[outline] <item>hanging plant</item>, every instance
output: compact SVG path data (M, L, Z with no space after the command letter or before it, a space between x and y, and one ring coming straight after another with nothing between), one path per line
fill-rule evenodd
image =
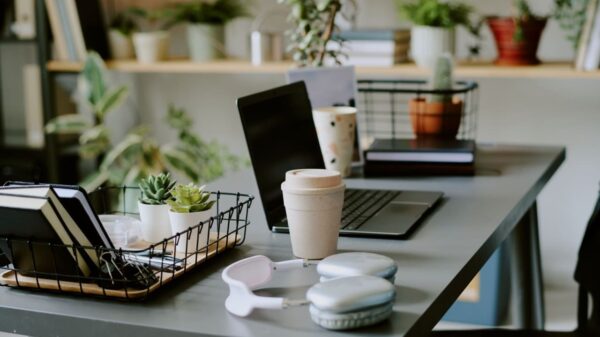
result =
M343 6L356 6L354 0L279 0L280 3L285 3L291 7L291 11L288 19L294 26L288 33L292 42L287 50L292 53L294 61L301 66L314 66L318 67L323 66L326 58L330 56L336 64L341 64L339 59L343 54L341 50L343 41L335 35L338 28L335 23L337 16L341 14ZM336 47L332 47L328 43L332 40L337 41Z

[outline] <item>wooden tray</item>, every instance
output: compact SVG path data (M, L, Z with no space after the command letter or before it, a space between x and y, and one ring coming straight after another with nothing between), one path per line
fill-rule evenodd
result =
M125 299L138 299L143 298L159 289L164 285L188 271L196 267L217 254L232 248L241 241L241 235L233 233L226 236L221 233L220 241L217 246L216 241L219 233L211 233L208 255L204 249L200 250L197 255L193 254L187 259L185 268L174 271L158 271L155 273L160 281L143 290L129 288L116 290L103 288L94 283L83 283L46 279L24 276L12 270L6 271L0 275L0 284L13 287L42 289L54 291L111 297ZM177 257L184 258L182 255Z

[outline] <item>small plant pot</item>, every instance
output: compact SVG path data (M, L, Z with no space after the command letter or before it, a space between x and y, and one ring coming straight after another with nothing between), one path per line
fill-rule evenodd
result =
M514 19L509 17L504 18L496 17L489 17L487 22L494 36L498 53L498 59L494 62L498 65L512 66L540 64L540 60L537 57L537 52L540 40L547 21L547 19L531 19L520 23L523 30L523 39L520 41L515 41L514 37L517 26Z
M175 237L176 251L178 253L193 253L206 247L209 239L209 223L207 222L203 225L188 232L187 231L201 222L210 219L211 215L211 210L201 212L185 213L180 213L169 210L169 216L173 235L180 233L179 238Z
M225 33L223 25L205 24L189 24L187 30L187 37L191 60L195 62L203 62L217 59L225 58Z
M429 102L424 98L417 98L409 100L409 112L414 133L418 138L429 137L451 139L455 139L460 127L463 109L463 103L461 99L454 98L452 102Z
M138 208L140 216L142 236L145 241L152 243L157 243L171 236L171 228L169 218L169 205L150 205L144 204L138 201Z
M169 36L167 32L160 31L156 32L133 33L133 41L136 57L139 63L153 63L165 60L168 58L169 41Z
M120 60L127 59L133 59L135 56L131 35L126 35L115 29L111 29L108 33L108 37L111 54L112 59Z
M445 53L449 53L454 55L455 47L455 33L454 29L424 26L413 26L411 29L411 55L416 64L420 67L433 69L439 56Z

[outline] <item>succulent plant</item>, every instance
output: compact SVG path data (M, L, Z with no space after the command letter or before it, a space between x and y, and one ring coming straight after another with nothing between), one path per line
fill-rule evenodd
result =
M451 90L453 85L453 62L452 57L449 53L445 53L437 58L436 63L431 81L432 85L432 89L437 90ZM432 102L452 102L452 94L433 94L431 98Z
M143 204L154 205L165 205L172 196L171 192L177 181L171 180L170 173L162 173L158 175L152 175L140 181L139 186L141 190L141 195L140 200Z
M204 192L203 190L205 186L198 186L191 183L187 185L179 185L175 186L171 193L173 198L167 201L171 208L171 211L179 213L189 213L205 211L210 209L214 205L215 201L209 201L210 196L210 192Z

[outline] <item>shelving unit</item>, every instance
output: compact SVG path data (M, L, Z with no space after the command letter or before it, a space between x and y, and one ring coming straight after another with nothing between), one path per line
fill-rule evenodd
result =
M202 63L196 63L185 60L174 60L150 64L142 64L132 60L125 61L107 61L107 67L112 70L129 73L183 73L242 74L283 74L294 66L291 62L269 63L259 66L254 66L247 61L239 60L225 60ZM490 62L482 63L459 63L455 73L457 77L470 78L547 78L600 79L600 71L589 72L575 71L569 62L550 62L535 66L509 67L499 67ZM364 76L424 77L428 75L428 71L413 64L401 64L391 67L357 67L357 74ZM49 72L77 72L81 70L81 63L57 61L49 61L47 67Z

